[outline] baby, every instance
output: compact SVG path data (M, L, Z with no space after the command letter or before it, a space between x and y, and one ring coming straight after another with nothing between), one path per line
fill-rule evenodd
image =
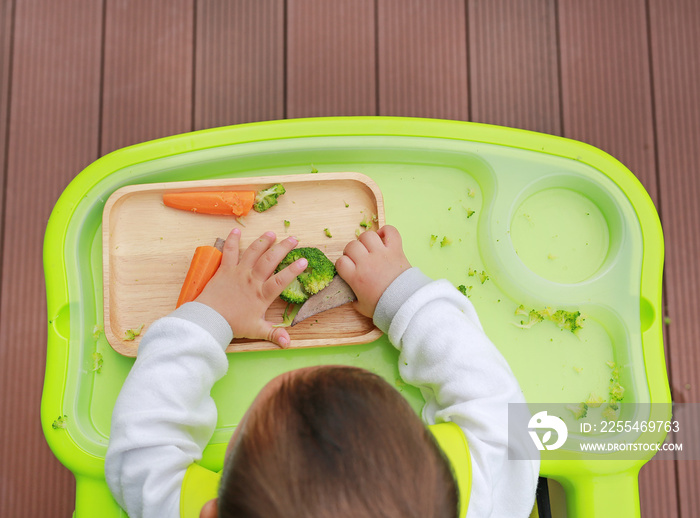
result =
M383 379L363 369L340 366L314 366L281 374L262 389L234 432L228 447L218 497L206 503L199 514L202 518L228 517L453 517L465 515L459 507L459 491L448 462L429 431L400 394ZM290 343L288 331L265 320L265 312L286 286L308 266L301 258L276 274L275 267L298 243L293 237L277 242L274 233L266 232L239 255L240 231L235 228L226 240L221 267L198 298L152 324L141 341L137 359L115 404L110 442L105 462L106 479L114 497L131 517L180 517L181 490L187 469L199 460L216 427L217 411L209 390L227 372L226 348L234 336L269 340L286 349ZM471 459L471 483L466 517L527 517L533 506L540 461L508 461L509 440L507 430L507 403L524 403L523 395L505 359L485 335L472 304L446 280L433 281L408 263L398 230L388 225L375 232L369 231L347 245L336 266L338 273L357 294L356 310L372 319L400 352L399 371L405 381L419 388L426 402L421 417L426 424L449 422L457 424L466 438Z

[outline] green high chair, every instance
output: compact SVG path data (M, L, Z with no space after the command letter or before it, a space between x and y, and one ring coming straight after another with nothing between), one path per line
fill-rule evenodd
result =
M583 401L592 393L607 395L612 364L625 393L619 420L643 419L656 406L665 420L670 416L670 396L663 353L661 290L663 243L661 226L653 203L635 176L618 161L598 149L576 141L520 130L458 121L379 117L339 117L274 121L219 128L178 135L118 150L93 162L69 184L55 206L47 226L44 248L48 319L47 364L41 410L43 431L54 454L76 476L76 517L117 517L126 515L113 500L104 480L104 463L114 402L134 360L114 352L104 334L102 213L109 195L123 186L149 183L311 173L359 172L371 178L382 190L386 222L400 229L408 258L431 278L446 278L463 289L475 306L487 334L509 362L534 412L539 404L564 405ZM324 363L345 364L371 369L392 383L418 411L423 402L418 390L402 382L397 371L398 353L384 336L365 344L232 353L229 372L212 390L219 409L218 424L201 464L209 469L220 470L227 440L258 390L274 376L295 368ZM637 457L573 451L565 445L560 449L542 451L541 476L559 481L565 489L568 517L639 517L638 471L654 452ZM516 311L521 305L527 311L548 308L578 311L586 318L577 334L546 320L525 330ZM571 442L583 438L581 422L570 413L558 416L566 422ZM630 440L658 444L665 440L665 430L639 432ZM588 419L597 419L602 408L590 408Z

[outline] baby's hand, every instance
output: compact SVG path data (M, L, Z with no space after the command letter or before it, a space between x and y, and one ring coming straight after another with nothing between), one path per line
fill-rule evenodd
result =
M371 231L364 232L356 241L351 242L345 247L344 254L336 261L336 268L339 274L353 290L357 296L356 309L365 316L372 318L377 304L381 296L391 283L402 273L411 267L403 251L401 236L395 227L386 225L377 232Z
M235 337L242 338L265 339L287 348L291 340L288 333L284 328L275 328L271 322L265 320L265 312L273 302L295 277L307 268L307 260L303 258L296 261L275 275L274 270L282 260L299 242L294 238L290 237L275 244L275 233L267 232L250 245L239 259L240 229L234 229L225 241L221 266L199 296L194 300L209 306L221 314L230 325Z

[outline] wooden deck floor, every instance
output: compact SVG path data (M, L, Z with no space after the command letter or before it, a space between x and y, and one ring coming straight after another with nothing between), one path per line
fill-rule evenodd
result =
M664 225L666 252L665 285L667 363L675 400L700 403L700 261L696 260L700 245L700 172L696 153L700 146L700 2L693 0L191 0L0 0L0 197L2 261L0 283L0 393L4 418L0 422L0 516L69 516L74 506L74 480L47 448L38 422L47 326L41 257L43 234L52 206L71 179L99 156L126 145L196 129L261 120L330 115L398 115L479 121L561 135L593 144L618 158L636 174L653 198ZM700 467L697 462L650 462L641 475L642 508L644 517L700 517Z

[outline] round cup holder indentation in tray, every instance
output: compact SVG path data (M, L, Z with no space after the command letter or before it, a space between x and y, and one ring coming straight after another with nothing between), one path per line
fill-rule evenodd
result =
M577 284L592 278L606 270L618 254L622 238L622 221L617 207L609 194L595 184L579 177L564 175L546 178L525 190L515 203L510 222L510 240L517 256L527 268L540 277L559 284Z

